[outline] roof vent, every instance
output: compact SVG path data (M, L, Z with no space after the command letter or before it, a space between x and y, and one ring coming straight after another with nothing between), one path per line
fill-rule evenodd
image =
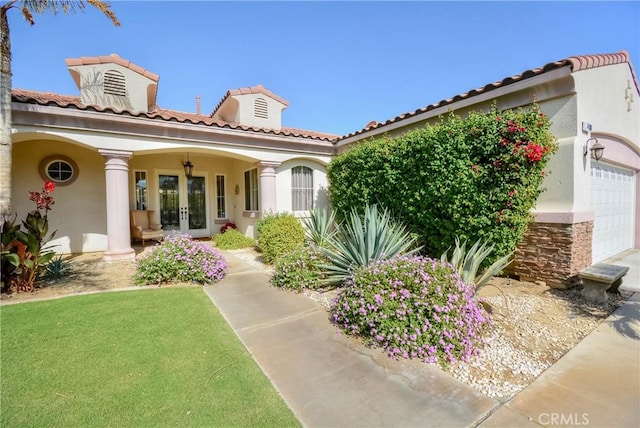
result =
M126 96L126 85L125 78L123 74L117 71L113 70L105 71L103 85L105 94L120 96Z
M257 118L268 119L268 105L265 99L261 98L257 98L254 102L254 116Z

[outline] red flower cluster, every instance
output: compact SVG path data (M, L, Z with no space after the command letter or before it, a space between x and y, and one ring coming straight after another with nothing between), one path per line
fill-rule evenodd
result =
M524 153L527 158L530 162L536 162L541 160L546 154L548 152L548 148L547 148L535 143L531 142L526 145L524 149L525 149Z
M236 225L234 223L230 222L227 223L221 227L220 232L223 233L227 231L229 229L237 229Z
M50 194L55 190L55 183L50 181L46 181L43 187L42 192L35 192L29 191L29 199L37 204L37 210L45 209L45 213L52 209L51 207L55 202L53 198Z
M521 126L516 122L510 120L506 122L508 126L507 125L506 131L513 134L514 133L518 132L522 133L526 131L526 128L525 128Z

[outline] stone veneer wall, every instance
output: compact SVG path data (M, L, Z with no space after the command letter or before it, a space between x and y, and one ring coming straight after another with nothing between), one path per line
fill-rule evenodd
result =
M516 249L514 273L524 281L545 281L550 287L565 288L575 285L579 280L576 275L581 270L591 265L593 221L573 224L539 223L532 223L527 231L523 240Z

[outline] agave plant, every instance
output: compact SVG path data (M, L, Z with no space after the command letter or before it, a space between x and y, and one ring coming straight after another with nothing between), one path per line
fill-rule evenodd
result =
M403 225L393 221L388 210L379 212L376 205L366 206L363 219L354 208L346 222L336 226L336 233L328 238L328 246L321 248L322 253L328 258L329 262L321 267L326 270L327 276L323 283L329 286L336 286L346 281L354 269L367 266L372 262L389 259L399 255L413 254L422 248L415 246L416 236L412 236Z
M334 224L335 222L335 215L327 209L321 209L317 207L311 211L309 218L303 218L302 222L305 227L305 236L307 241L311 242L320 247L324 247L327 246L328 242L335 234Z
M513 253L510 253L498 259L490 266L478 275L478 269L483 262L493 251L495 245L488 245L488 242L482 242L480 238L467 252L466 247L466 240L461 245L459 240L456 236L455 243L455 248L450 260L448 257L448 251L442 254L441 259L443 263L451 263L459 273L463 281L469 284L474 283L476 286L476 293L487 284L491 277L497 274L505 268L510 262L510 258Z

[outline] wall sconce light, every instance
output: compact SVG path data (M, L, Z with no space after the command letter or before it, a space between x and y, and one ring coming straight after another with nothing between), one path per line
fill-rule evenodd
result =
M240 191L239 185L235 185L235 187L234 191L235 195L239 195Z
M182 163L184 169L185 175L187 178L191 178L194 166L193 165L189 160L189 154L187 154L187 161Z
M597 161L599 161L602 157L605 146L598 142L598 139L594 137L588 139L585 143L583 152L583 156L586 157L589 151L591 152L591 157ZM593 145L589 148L589 143L593 143Z

